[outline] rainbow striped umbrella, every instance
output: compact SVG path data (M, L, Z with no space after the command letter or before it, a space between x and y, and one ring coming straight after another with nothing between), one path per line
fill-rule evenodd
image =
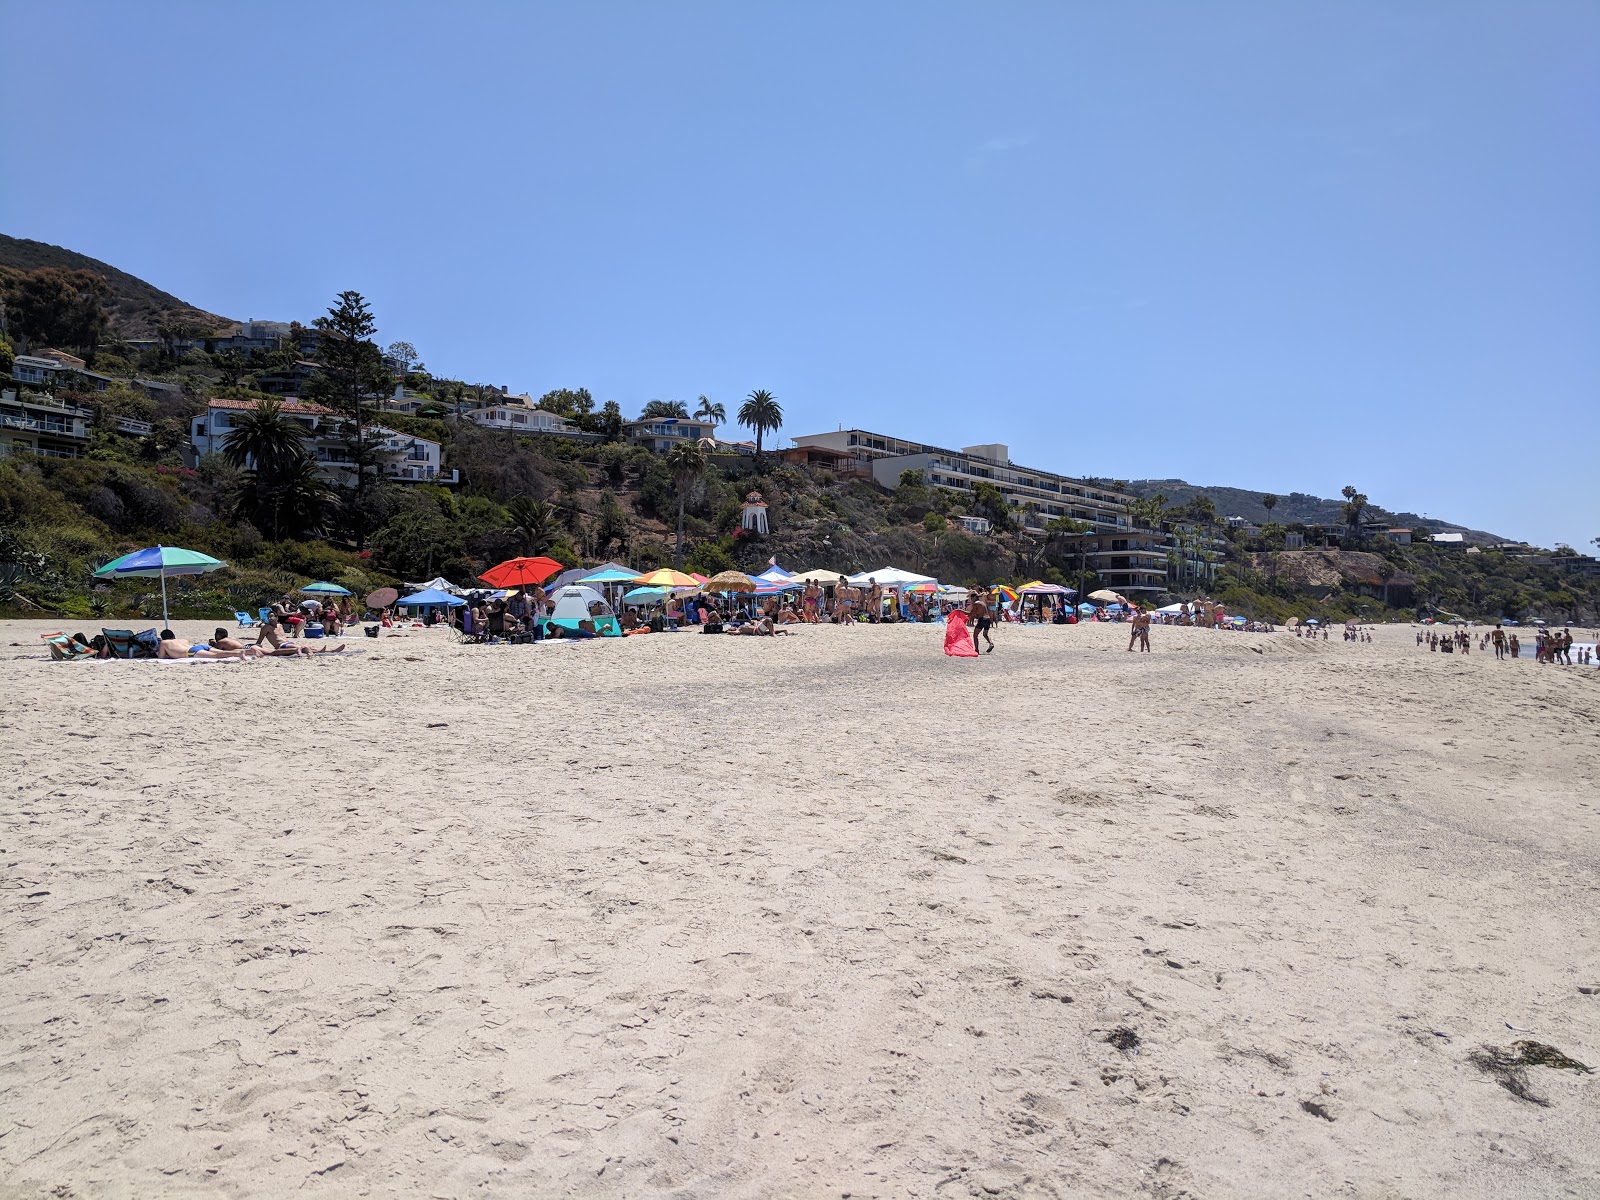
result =
M1015 603L1018 599L1018 591L1008 586L1000 585L993 588L998 597L1005 601Z

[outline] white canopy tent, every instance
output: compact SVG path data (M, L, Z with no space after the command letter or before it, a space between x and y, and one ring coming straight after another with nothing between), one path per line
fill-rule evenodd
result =
M405 585L413 592L419 592L429 590L436 590L459 596L466 595L466 590L441 577L437 577L425 582Z
M813 568L813 569L796 573L789 582L800 583L815 583L826 586L835 586L848 577L846 573L824 568Z
M849 577L848 582L854 586L863 586L875 583L883 587L897 588L922 583L938 583L935 578L887 566L879 570L863 572Z

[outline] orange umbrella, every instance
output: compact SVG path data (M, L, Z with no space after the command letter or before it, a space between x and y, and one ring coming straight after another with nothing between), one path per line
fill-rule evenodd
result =
M519 557L496 565L482 573L479 578L495 588L508 588L542 584L548 578L564 569L562 564L547 557Z

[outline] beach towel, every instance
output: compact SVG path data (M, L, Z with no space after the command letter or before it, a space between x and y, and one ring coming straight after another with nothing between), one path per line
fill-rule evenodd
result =
M951 611L948 615L944 643L944 652L947 656L964 657L977 657L978 654L967 627L967 614L960 609Z

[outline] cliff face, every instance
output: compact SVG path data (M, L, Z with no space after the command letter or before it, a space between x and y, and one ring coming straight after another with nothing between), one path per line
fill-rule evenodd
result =
M1314 596L1323 596L1349 587L1381 593L1386 583L1391 595L1412 588L1413 578L1376 553L1327 549L1255 553L1248 555L1253 569Z

